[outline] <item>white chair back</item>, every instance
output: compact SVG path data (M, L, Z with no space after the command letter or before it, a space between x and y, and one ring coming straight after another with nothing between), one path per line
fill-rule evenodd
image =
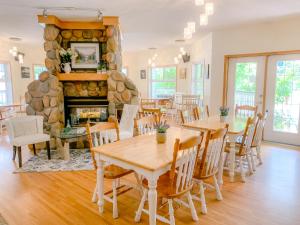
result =
M123 131L125 130L130 132L133 133L134 123L134 118L136 117L138 110L139 105L132 105L124 104L123 110L121 118L119 127L121 131Z
M183 124L186 123L191 122L195 120L192 110L180 110L181 123Z
M154 130L155 119L155 115L151 115L143 117L142 117L139 119L135 119L135 126L139 135L141 135L153 132L155 129Z
M260 114L258 116L258 121L256 125L255 132L252 142L251 146L256 146L260 145L260 144L262 140L263 132L266 121L268 114L268 112L266 111L264 116Z
M41 116L22 116L20 117L16 117L8 119L6 122L7 131L9 136L10 142L12 142L14 138L21 136L27 135L38 134L43 134L43 117Z

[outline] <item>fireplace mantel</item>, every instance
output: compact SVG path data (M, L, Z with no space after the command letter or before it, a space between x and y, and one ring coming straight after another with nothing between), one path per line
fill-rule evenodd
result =
M59 81L95 81L100 81L107 80L108 76L108 74L103 74L91 73L85 72L87 73L82 72L84 73L68 73L70 74L62 73L57 73L57 78L58 76Z

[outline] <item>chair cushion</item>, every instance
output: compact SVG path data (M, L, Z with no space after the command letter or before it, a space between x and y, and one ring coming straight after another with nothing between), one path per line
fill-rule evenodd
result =
M36 122L37 121L32 121L28 120L30 121L23 121L19 123L15 126L13 128L14 132L14 136L17 137L25 135L30 135L38 133Z
M30 144L34 144L47 141L50 141L50 136L46 134L33 134L31 135L26 135L17 137L13 139L12 145L15 146L22 146Z

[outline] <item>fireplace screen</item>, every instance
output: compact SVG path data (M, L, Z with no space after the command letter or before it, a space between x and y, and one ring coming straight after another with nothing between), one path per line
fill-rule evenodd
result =
M79 98L73 97L75 98L65 98L65 122L66 124L70 123L71 126L75 126L77 125L84 124L89 121L90 122L100 122L107 121L108 115L108 104L107 100L99 99L100 98L95 99Z

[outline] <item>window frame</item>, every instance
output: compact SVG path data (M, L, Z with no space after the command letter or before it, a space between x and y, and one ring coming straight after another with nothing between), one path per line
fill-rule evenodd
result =
M14 99L13 86L11 64L9 61L1 60L0 59L0 64L6 64L7 76L5 80L6 86L6 91L5 89L6 95L6 100L7 98L6 104L12 104L14 101Z
M32 70L33 74L32 72L33 76L33 80L39 80L37 79L39 78L35 79L35 71L34 70L35 66L42 66L46 68L46 72L47 70L47 69L45 65L43 64L34 63L33 65L32 63Z
M175 91L174 95L177 91L177 86L178 72L178 68L176 64L173 64L169 65L158 65L154 67L150 67L148 68L149 74L148 72L149 76L148 75L149 79L149 84L148 82L149 89L149 93L148 93L150 97L150 98L155 99L157 99L152 97L152 83L155 82L175 82ZM168 68L170 67L174 67L176 71L175 80L153 80L152 77L152 70L155 68Z
M126 70L126 74L124 73L128 78L129 74L129 71L128 66L123 66L122 69L122 73L124 68Z
M192 62L191 67L191 94L196 95L200 95L204 100L205 88L205 71L206 73L205 61L203 60L198 61ZM201 82L196 80L198 79L194 79L194 75L195 67L196 65L200 65L198 64L202 65L202 77L203 89L201 94L195 93L194 83Z

